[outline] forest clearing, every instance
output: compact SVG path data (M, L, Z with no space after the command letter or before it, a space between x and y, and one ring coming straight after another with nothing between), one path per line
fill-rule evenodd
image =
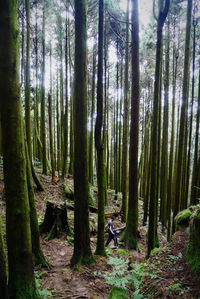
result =
M52 267L46 268L38 266L35 270L35 274L37 278L37 284L41 294L41 298L58 298L56 299L79 298L97 299L106 298L168 298L192 298L196 299L200 297L200 278L195 277L186 261L185 255L189 234L181 230L176 232L170 245L166 239L166 233L162 232L161 225L159 229L160 248L158 248L149 260L146 259L147 245L146 232L147 234L147 227L142 225L143 208L143 204L140 200L139 207L139 212L140 234L138 241L140 251L130 250L125 249L124 244L120 243L119 249L114 248L112 241L109 246L106 257L95 256L95 262L89 266L78 265L77 267L71 267L70 262L73 252L73 240L72 236L68 236L66 232L62 232L59 238L56 238L46 241L47 234L43 234L41 241L42 248L47 259L50 263ZM63 184L66 183L68 187L73 188L73 182L70 177L64 181L58 181L56 185L51 185L51 177L42 175L40 170L41 180L45 187L45 192L39 192L35 189L36 203L38 213L39 221L43 222L46 206L46 201L51 200L57 204L59 200L72 204L72 201L67 199L64 191ZM96 242L97 218L97 212L90 214L90 237L92 250L95 254ZM5 207L4 188L2 172L2 168L0 168L0 209L3 220L5 216ZM109 199L109 205L106 209L107 212L118 211L120 206L121 198L117 202L114 198L114 190L110 190ZM123 291L116 297L108 297L111 290L114 286L121 287ZM71 228L73 226L74 218L73 211L68 210L68 217ZM119 228L123 225L117 216L114 226ZM97 206L96 196L98 191L95 188L94 193L95 206ZM121 232L117 235L120 239Z
M188 298L200 299L200 49L200 0L0 0L0 299L91 298L123 299L128 298Z

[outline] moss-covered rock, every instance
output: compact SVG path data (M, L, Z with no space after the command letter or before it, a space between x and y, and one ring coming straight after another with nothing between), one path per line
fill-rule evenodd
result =
M180 211L176 216L175 219L174 218L176 230L178 230L182 228L185 228L189 226L190 218L192 214L192 212L190 208Z
M113 287L110 292L108 297L106 298L109 299L129 299L129 296L127 294L125 289L123 288L117 287Z
M190 237L186 252L186 256L187 260L195 274L198 275L200 274L200 209L199 207L193 215L192 215L190 223Z

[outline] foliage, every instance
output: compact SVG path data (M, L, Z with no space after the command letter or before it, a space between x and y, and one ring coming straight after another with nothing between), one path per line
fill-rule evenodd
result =
M190 223L190 237L189 242L187 247L186 256L187 260L195 274L198 275L199 275L200 271L200 233L199 235L200 229L200 208L198 208L192 217L192 219Z
M107 264L112 266L113 271L109 273L107 272L103 275L107 283L116 287L116 291L118 289L126 289L128 286L134 289L134 291L133 298L137 299L138 298L143 298L139 293L139 291L140 285L145 274L144 273L144 269L146 268L146 264L145 263L139 264L131 264L131 271L128 271L129 267L130 267L128 259L113 257L109 257ZM95 273L99 275L97 276L102 276L102 273L98 272L100 273ZM108 296L115 296L111 294L115 293L115 291L114 291ZM111 298L116 298L114 297L108 297Z
M89 205L94 206L94 192L90 187L89 192Z
M123 288L117 287L113 287L115 288L112 288L107 299L127 299L130 297L127 294L125 289Z
M167 287L166 288L169 292L170 294L174 296L175 295L181 296L184 295L184 294L188 288L186 289L184 288L182 284L178 283L174 283L174 282Z
M42 297L40 298L46 299L54 297L52 296L52 292L47 289L49 288L41 289L42 286L41 281L41 276L38 271L35 271L35 277L36 287L40 296Z

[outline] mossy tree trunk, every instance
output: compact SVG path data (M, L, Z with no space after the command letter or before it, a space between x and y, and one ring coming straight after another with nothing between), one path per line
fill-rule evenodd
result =
M88 119L87 104L88 103L87 96L87 45L86 23L87 15L86 0L81 1L79 0L75 0L75 67L74 90L74 194L75 200L74 223L74 250L71 262L72 265L79 263L82 264L88 264L94 261L93 260L90 244L89 227L89 211L88 207L89 189L89 179L88 156L88 147L87 124Z
M197 193L198 182L198 166L199 140L199 132L200 114L200 59L199 62L199 74L198 93L198 98L197 111L196 124L195 143L194 159L192 176L191 189L191 197L190 199L191 205L196 204L197 204L198 196L197 198L198 192Z
M129 0L127 2L126 23L126 47L125 51L126 51L125 55L124 86L124 105L123 126L123 138L122 159L122 203L121 216L121 220L122 222L126 222L127 215L127 211L128 189L128 135L129 113L129 83L128 79L129 63Z
M132 82L131 105L131 115L130 138L130 143L129 166L129 188L128 211L126 229L123 238L127 247L133 249L137 249L138 221L138 155L139 133L139 32L138 9L138 0L132 0L132 19L131 17L132 25L132 47L131 56L132 64L131 62L132 70Z
M158 160L158 136L159 114L159 98L160 88L161 66L161 60L162 38L162 32L164 23L168 13L170 1L169 0L165 0L165 5L162 11L162 5L160 5L158 18L157 19L157 34L156 55L155 78L154 87L153 110L152 122L151 139L151 170L150 195L149 218L148 241L148 251L147 255L149 255L152 249L156 246L157 226L157 204L158 200L157 196L158 196L157 188Z
M178 157L177 164L176 179L175 177L176 183L175 197L174 218L179 211L181 206L181 201L184 195L181 191L182 191L183 174L184 150L185 135L186 117L188 98L189 77L190 55L190 46L191 24L192 0L188 0L187 13L186 35L185 44L184 70L183 78L182 95L181 115L180 118L179 139L178 148ZM174 233L174 229L173 227L173 231Z
M105 153L104 148L104 143L102 131L103 131L103 38L104 16L104 0L99 0L99 15L98 38L98 63L97 86L97 115L95 129L95 144L97 152L97 172L98 194L98 228L97 241L96 254L105 255L104 232L104 215L105 203L106 181L106 176L105 161L104 157Z
M26 170L26 162L24 142L24 136L22 114L22 110L20 98L19 67L19 44L17 22L17 1L13 0L0 0L0 11L0 106L2 114L3 149L4 163L4 176L6 203L6 230L8 254L8 265L9 279L8 284L9 298L21 299L34 298L41 298L37 293L35 284L33 266L31 240L30 222Z
M30 218L31 236L32 246L33 260L35 265L41 265L45 267L49 266L49 264L46 260L40 246L40 235L39 230L37 213L36 209L34 192L32 180L31 168L31 164L29 158L28 147L26 143L25 145L26 149L26 170L27 180L28 194L30 210Z
M187 163L187 171L185 189L185 198L186 204L188 200L190 176L191 169L191 159L192 145L192 141L193 121L193 116L194 96L195 78L195 74L196 48L196 30L197 22L195 16L196 11L194 8L193 21L193 43L192 62L192 88L191 101L190 108L189 127L189 139L188 144Z

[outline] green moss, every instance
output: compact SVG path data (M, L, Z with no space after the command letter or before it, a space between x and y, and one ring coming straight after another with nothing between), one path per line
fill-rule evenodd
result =
M178 213L174 220L175 222L176 230L177 230L184 227L188 227L189 225L189 221L192 214L191 210L189 208L184 210L183 210Z
M194 214L190 223L190 237L186 252L186 256L187 260L195 274L198 275L200 274L200 208L198 208Z
M150 256L150 257L155 256L160 250L160 248L155 248L151 251Z
M125 249L118 249L117 253L118 255L128 257L130 255L130 251Z
M108 297L106 298L109 299L129 299L129 296L127 294L125 289L123 288L117 287L113 287L110 292Z

